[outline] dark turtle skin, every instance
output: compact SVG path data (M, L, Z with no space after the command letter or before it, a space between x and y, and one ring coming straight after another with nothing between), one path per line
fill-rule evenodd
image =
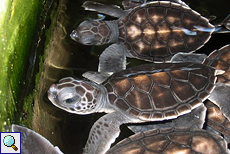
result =
M138 6L134 9L129 12L124 18L118 21L119 37L118 42L122 44L128 51L133 57L150 61L165 61L169 57L181 51L186 52L191 52L196 50L203 46L210 38L211 34L214 30L214 26L210 24L208 20L195 11L189 8L177 3L167 2L160 2L156 1L147 4L143 6ZM197 30L194 26L198 26L213 29L213 31L209 32L202 32ZM184 32L184 29L186 29L196 33L196 35L189 35Z
M227 143L223 138L218 135L202 130L181 130L173 131L169 129L165 129L163 130L152 130L144 132L139 133L132 136L123 140L111 148L106 154L228 154Z

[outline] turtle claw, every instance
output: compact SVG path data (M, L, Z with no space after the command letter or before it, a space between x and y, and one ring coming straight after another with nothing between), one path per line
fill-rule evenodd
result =
M225 117L229 120L230 120L230 105L229 107L230 99L230 84L224 83L216 83L216 86L212 93L211 93L209 98L208 99L217 105L221 110Z

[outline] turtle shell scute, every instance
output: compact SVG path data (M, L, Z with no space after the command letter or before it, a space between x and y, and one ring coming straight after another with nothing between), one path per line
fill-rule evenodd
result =
M223 70L225 71L225 73L220 75L217 75L217 82L227 83L230 84L230 63L229 59L230 55L230 45L227 45L217 50L215 50L208 56L204 62L204 64L212 67L216 69Z
M108 97L111 104L115 106L119 109L127 113L144 121L157 121L167 119L172 119L176 117L189 112L193 109L199 106L209 95L214 88L215 78L213 68L201 64L189 63L177 63L173 64L169 63L164 63L162 64L147 64L134 67L115 73L111 76L103 83L108 91Z
M198 30L194 26L209 28L214 30L214 26L209 23L208 20L195 11L192 10L188 7L183 6L177 3L169 2L165 2L153 1L140 6L135 7L134 9L130 9L129 13L124 17L118 21L119 37L119 43L123 44L124 46L132 56L139 59L143 59L149 61L156 61L160 62L167 61L173 55L180 51L187 52L192 52L198 49L204 45L209 39L211 35L212 31L208 32L203 32ZM198 33L196 35L187 35L184 30L185 29Z
M191 131L186 129L173 131L170 129L164 129L160 130L154 129L156 130L151 130L132 135L132 136L123 140L111 148L106 154L129 153L135 154L144 153L151 153L155 154L164 153L164 154L181 153L185 154L198 153L212 153L227 154L227 143L223 138L218 135L202 130Z

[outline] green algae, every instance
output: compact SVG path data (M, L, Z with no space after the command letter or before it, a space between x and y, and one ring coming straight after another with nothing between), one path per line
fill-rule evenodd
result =
M28 58L31 52L33 43L34 36L36 35L38 24L42 8L43 0L16 0L12 1L8 0L3 3L5 10L1 17L0 26L1 33L0 44L0 57L1 61L0 70L0 131L4 131L4 126L9 125L13 122L17 122L19 119L19 117L15 119L15 116L18 109L18 104L19 96L22 90L24 90L20 88L23 86L26 72L25 69L28 64Z

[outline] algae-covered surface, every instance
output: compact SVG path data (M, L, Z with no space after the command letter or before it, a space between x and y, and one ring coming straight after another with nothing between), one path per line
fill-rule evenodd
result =
M20 104L18 104L20 98L19 96L23 89L21 89L25 83L26 71L26 65L27 67L29 62L28 58L31 53L34 38L37 32L37 27L41 13L43 0L13 0L15 1L7 0L1 0L0 3L0 52L1 52L0 57L1 60L0 71L0 130L4 132L4 126L14 122L20 121L20 115L16 118L16 114L20 114Z

